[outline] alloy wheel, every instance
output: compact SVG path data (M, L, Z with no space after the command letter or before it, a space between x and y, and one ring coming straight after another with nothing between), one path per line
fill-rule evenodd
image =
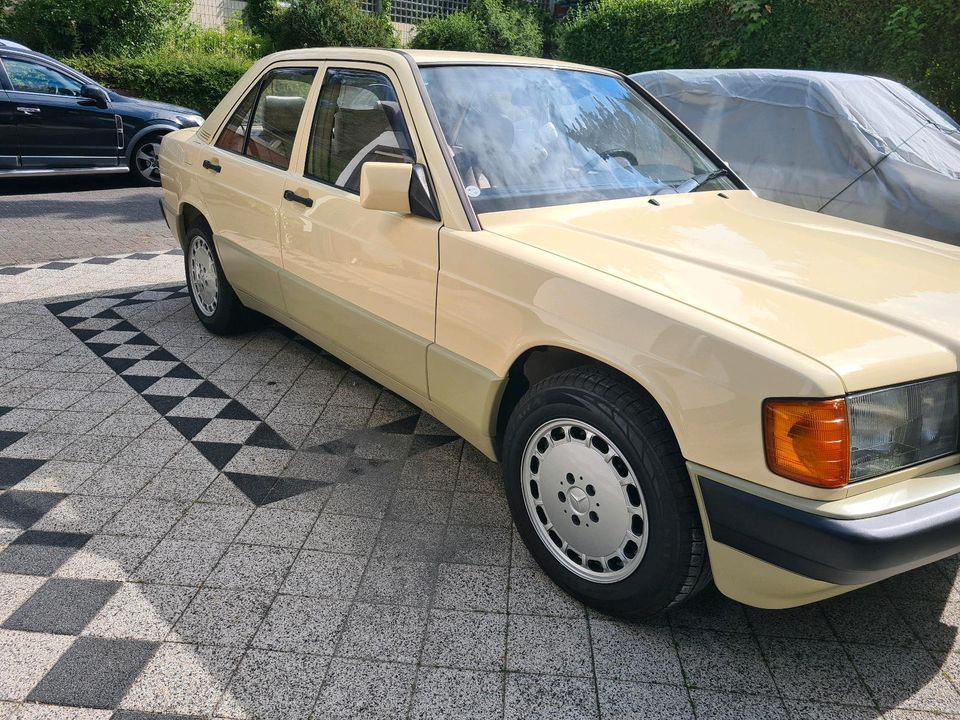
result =
M153 183L160 183L159 156L159 150L160 146L159 142L146 142L141 145L136 152L135 163L138 171L143 178Z
M525 445L522 469L522 493L531 521L544 546L566 569L581 577L596 583L614 583L629 576L641 562L647 546L647 514L645 500L635 474L623 454L609 438L592 425L579 420L563 418L545 423L532 434Z
M189 259L189 278L193 296L200 311L205 317L210 317L216 312L219 293L219 283L215 260L211 249L205 237L200 234L195 234L191 241Z

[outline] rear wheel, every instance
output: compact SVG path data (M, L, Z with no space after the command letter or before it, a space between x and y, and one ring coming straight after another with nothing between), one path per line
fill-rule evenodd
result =
M522 398L508 424L504 446L505 489L518 532L537 561L557 584L585 603L606 613L635 617L653 614L679 603L706 585L710 578L702 527L688 474L673 432L658 406L631 381L599 365L566 371L538 383Z
M186 241L185 268L188 290L195 312L202 323L211 331L217 334L231 334L241 329L243 322L244 308L226 278L216 252L210 230L204 222L196 222L188 229Z

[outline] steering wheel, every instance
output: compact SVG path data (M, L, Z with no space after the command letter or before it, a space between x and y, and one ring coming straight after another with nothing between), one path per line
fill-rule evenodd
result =
M583 172L588 173L593 172L597 166L601 161L605 161L611 158L620 158L627 161L630 166L637 168L639 164L635 155L631 152L627 150L611 150L597 152L596 156L583 165Z
M632 167L637 167L639 163L637 157L632 152L625 150L613 150L609 151L604 151L599 153L599 156L604 159L615 158L621 158L627 161Z

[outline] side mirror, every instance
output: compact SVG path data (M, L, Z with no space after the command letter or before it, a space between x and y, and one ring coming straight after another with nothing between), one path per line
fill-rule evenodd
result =
M80 96L92 100L97 107L104 109L108 107L109 101L109 97L104 89L94 84L83 84L80 89Z
M363 208L406 214L411 214L439 221L440 216L433 198L425 168L419 164L380 162L365 162L361 168L360 187L360 203Z

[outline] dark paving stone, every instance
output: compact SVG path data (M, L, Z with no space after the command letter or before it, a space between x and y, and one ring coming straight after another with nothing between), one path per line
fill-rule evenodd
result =
M0 553L0 572L29 575L50 576L82 547L92 537L87 534L27 530L18 537Z
M34 459L0 458L0 490L11 488L43 465L47 461Z
M26 436L27 432L4 431L0 431L0 451L11 445L18 440Z
M58 634L79 635L87 625L119 588L122 583L92 580L51 578L13 613L2 625L7 629Z
M67 495L60 493L51 493L35 491L20 491L13 489L0 496L0 527L28 529L63 499Z
M277 433L265 423L261 422L255 431L250 435L244 444L267 448L282 449L292 449L290 445Z
M229 396L209 381L203 381L199 386L189 393L188 397L200 397L214 399L227 399ZM253 419L259 419L255 415Z
M159 643L129 640L116 640L88 637L80 637L64 654L27 697L27 701L83 707L113 709L122 699L133 682L154 653Z
M223 469L226 464L237 454L243 445L237 443L207 442L196 441L192 444L218 469Z
M235 400L231 400L218 414L216 418L225 419L251 421L256 421L261 419L239 402Z

